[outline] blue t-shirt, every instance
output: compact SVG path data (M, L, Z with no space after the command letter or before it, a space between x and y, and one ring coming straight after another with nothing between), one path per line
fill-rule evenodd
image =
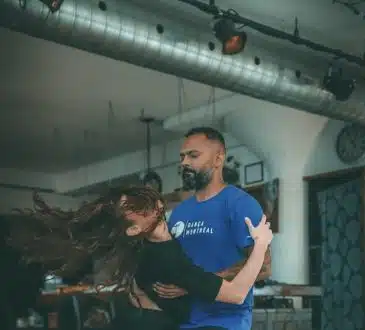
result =
M194 196L184 201L173 210L169 220L169 228L173 236L178 239L185 252L193 261L197 265L201 266L204 270L215 273L227 269L243 259L242 249L254 244L244 220L248 216L255 227L260 222L263 212L261 206L254 198L244 191L233 186L227 186L220 193L206 201L198 202ZM242 305L238 305L216 302L211 304L200 301L195 301L193 307L189 323L181 325L181 328L192 328L202 326L219 326L231 330L251 330L253 294L252 289Z

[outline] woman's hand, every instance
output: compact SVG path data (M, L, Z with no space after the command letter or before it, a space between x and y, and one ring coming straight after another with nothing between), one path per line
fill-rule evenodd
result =
M273 234L271 229L270 228L270 223L266 221L266 217L264 214L259 224L255 227L253 226L251 221L249 218L245 218L245 221L248 227L251 236L255 242L255 244L259 243L260 244L266 245L268 246L271 242L273 238Z

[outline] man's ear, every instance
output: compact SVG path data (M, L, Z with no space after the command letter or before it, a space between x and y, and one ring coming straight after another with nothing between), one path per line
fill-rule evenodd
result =
M129 227L126 230L126 235L129 236L136 236L140 234L141 232L141 228L137 225L133 225Z
M219 168L224 166L225 158L225 153L220 151L220 152L217 153L216 158L216 167Z

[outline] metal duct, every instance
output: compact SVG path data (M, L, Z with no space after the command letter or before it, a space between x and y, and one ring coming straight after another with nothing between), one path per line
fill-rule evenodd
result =
M126 2L120 0L106 1L107 9L104 11L99 8L97 1L87 0L65 0L60 10L52 14L40 0L0 0L0 25L36 37L67 45L115 59L193 80L224 89L307 111L338 119L359 122L365 124L365 109L363 104L355 102L340 103L335 101L333 95L318 87L300 84L293 71L265 61L259 65L255 64L253 56L248 50L241 54L233 57L220 54L219 44L213 52L208 48L208 42L213 39L212 34L208 35L192 27L192 23L181 24L175 20L169 20L163 16L144 11ZM164 33L158 33L157 24L164 27Z

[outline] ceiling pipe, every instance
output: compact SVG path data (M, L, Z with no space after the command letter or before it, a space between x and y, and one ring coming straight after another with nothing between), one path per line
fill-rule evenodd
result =
M59 11L52 13L40 0L0 0L0 25L4 27L36 37L48 40L137 65L171 74L242 94L306 111L338 119L365 124L365 108L362 103L351 101L344 103L336 102L332 94L315 85L303 84L296 76L296 72L264 59L260 60L260 54L248 44L244 53L234 56L224 56L212 42L213 35L194 28L193 22L181 22L169 19L164 15L144 11L124 1L118 0L97 3L89 0L65 0Z

